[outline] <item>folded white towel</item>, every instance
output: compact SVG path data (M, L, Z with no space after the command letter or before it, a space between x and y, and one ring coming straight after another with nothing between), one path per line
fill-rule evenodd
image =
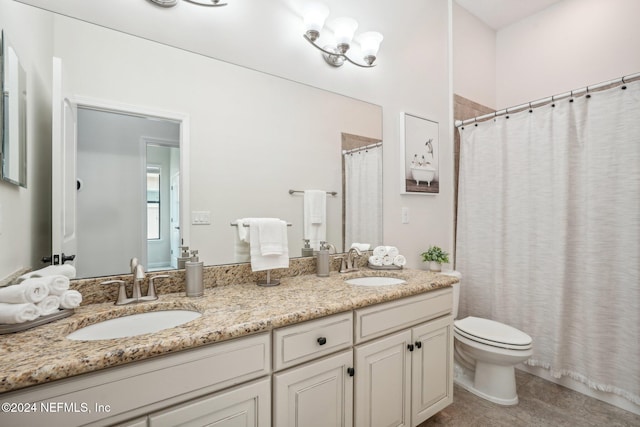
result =
M393 264L400 267L404 266L406 263L406 258L402 255L398 254L400 255L396 255L393 259Z
M30 303L12 304L0 303L0 323L5 324L14 324L34 320L39 317L40 313L38 307L34 304Z
M383 264L382 257L377 256L375 255L371 255L368 260L370 265L377 266L382 266Z
M373 251L373 255L377 256L381 258L387 255L387 250L385 246L376 246Z
M44 277L42 280L46 281L49 291L49 295L53 295L57 296L61 295L64 291L68 290L70 285L70 280L67 276L57 275L56 276Z
M18 284L25 280L30 278L51 276L58 275L62 275L74 280L76 276L76 270L74 266L70 264L62 264L60 265L51 265L44 268L27 273L18 277L17 282Z
M82 301L82 296L80 292L75 290L67 290L60 295L60 307L64 309L70 309L78 307Z
M383 266L388 266L393 265L393 257L392 259L389 255L385 255L382 259Z
M351 248L356 248L360 250L361 251L366 251L370 249L370 244L364 243L352 243Z
M279 268L289 268L289 254L286 234L287 230L286 225L283 220L284 225L283 229L285 234L282 238L284 242L283 249L281 254L263 255L261 247L260 224L265 219L252 219L250 222L250 251L252 271L261 271Z
M54 295L49 295L44 299L40 302L36 304L40 311L40 315L43 316L51 314L56 312L59 310L61 299L59 296Z
M49 289L45 280L38 278L32 278L24 281L19 284L0 288L0 302L7 303L13 303L17 304L26 303L37 303L43 300L49 293Z
M319 190L304 190L303 213L303 229L304 239L309 239L311 247L317 251L320 247L320 241L326 241L326 192Z
M287 245L287 222L274 218L266 218L257 221L259 233L260 251L262 256L277 255L282 255Z
M387 255L393 259L394 258L398 255L399 255L399 250L394 246L386 246Z

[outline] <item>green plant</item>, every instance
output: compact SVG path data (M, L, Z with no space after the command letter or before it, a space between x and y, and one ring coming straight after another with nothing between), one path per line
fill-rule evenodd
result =
M422 253L421 255L424 262L428 262L431 261L441 263L449 263L448 253L444 251L438 246L431 246L427 251Z

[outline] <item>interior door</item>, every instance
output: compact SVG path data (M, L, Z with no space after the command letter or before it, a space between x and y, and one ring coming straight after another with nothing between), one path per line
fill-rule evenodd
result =
M77 246L76 237L76 194L77 190L76 171L76 140L77 118L77 106L65 97L63 67L61 58L53 57L52 121L52 249L51 264L74 263Z

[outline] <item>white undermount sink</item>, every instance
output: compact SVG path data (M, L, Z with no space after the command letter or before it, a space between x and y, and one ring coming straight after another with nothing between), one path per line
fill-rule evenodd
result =
M397 285L406 283L405 280L393 277L375 276L371 276L369 277L362 277L345 280L347 284L363 286L376 286Z
M99 340L129 337L150 333L178 326L196 319L201 316L201 313L191 310L177 309L173 310L156 311L134 314L102 321L76 330L65 337L71 340Z

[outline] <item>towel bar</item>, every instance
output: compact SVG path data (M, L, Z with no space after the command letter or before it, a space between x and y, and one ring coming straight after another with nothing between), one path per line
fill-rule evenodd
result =
M302 190L296 190L290 189L289 192L289 194L300 193L304 193L304 191ZM335 196L338 194L336 191L326 191L326 193L330 195Z
M236 223L230 223L231 226L236 226L237 228L238 224ZM287 226L290 227L293 225L291 223L287 223ZM243 224L244 227L249 227L249 224Z

